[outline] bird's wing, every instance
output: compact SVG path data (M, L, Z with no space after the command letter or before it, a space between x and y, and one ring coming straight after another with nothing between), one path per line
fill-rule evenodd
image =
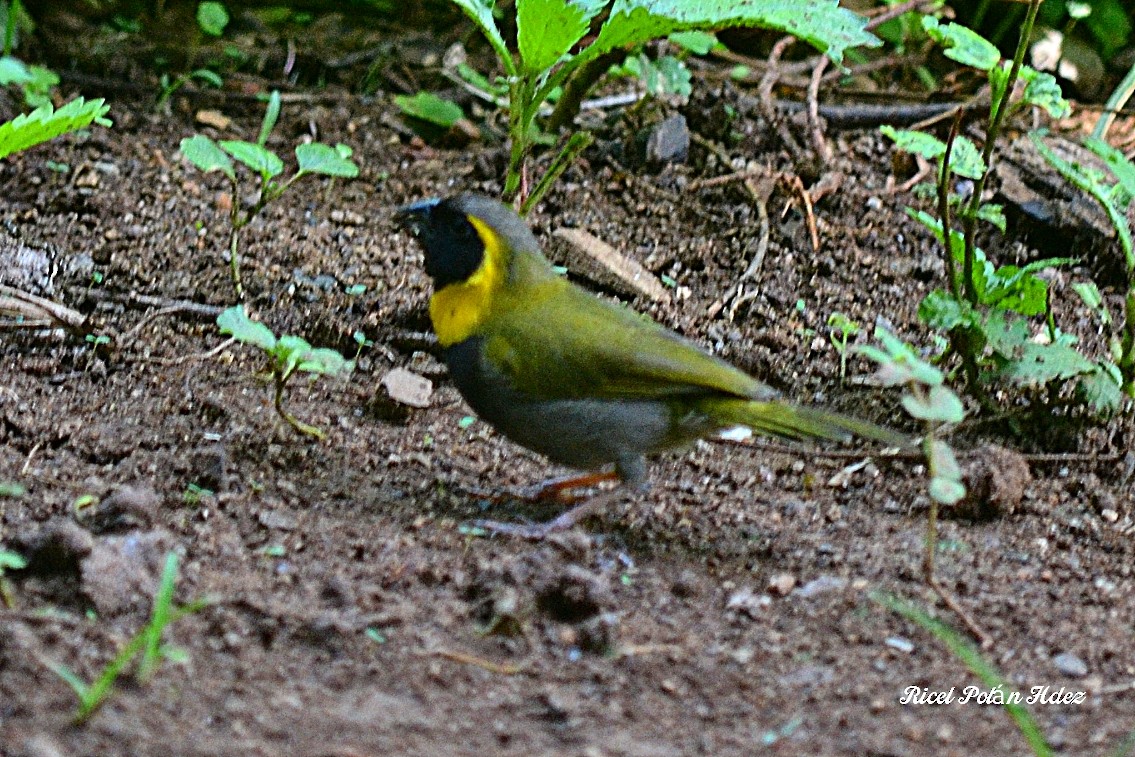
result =
M742 398L767 400L777 397L776 391L647 318L623 306L602 300L561 279L517 294L495 311L484 329L486 358L520 390L547 399L592 398L631 398L646 399L714 393Z

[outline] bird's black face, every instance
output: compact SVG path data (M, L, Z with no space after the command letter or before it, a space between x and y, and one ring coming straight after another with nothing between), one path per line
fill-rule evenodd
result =
M396 217L402 225L415 233L425 252L425 271L434 280L436 290L467 280L481 265L484 255L484 243L465 213L448 200L429 199L406 206L397 211Z

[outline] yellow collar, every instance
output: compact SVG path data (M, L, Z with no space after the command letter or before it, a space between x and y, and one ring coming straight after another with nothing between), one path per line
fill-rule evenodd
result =
M467 216L485 247L481 265L464 281L448 285L435 293L430 300L429 311L431 320L441 346L446 347L459 343L475 334L490 312L494 298L507 276L507 256L500 237L478 218Z

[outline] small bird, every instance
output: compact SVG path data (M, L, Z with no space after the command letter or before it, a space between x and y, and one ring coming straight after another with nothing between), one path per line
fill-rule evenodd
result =
M425 270L435 284L428 311L453 382L473 410L507 438L560 464L589 472L613 468L613 474L570 479L570 485L616 477L627 487L646 488L647 457L738 426L763 434L792 438L846 439L854 434L893 445L906 444L905 436L864 421L787 402L777 391L643 315L589 293L556 272L526 224L511 208L485 196L461 194L442 199L429 199L401 208L395 216L416 235L425 252ZM481 521L477 524L495 532L537 539L573 525L608 502L618 489L583 502L547 523L527 525Z

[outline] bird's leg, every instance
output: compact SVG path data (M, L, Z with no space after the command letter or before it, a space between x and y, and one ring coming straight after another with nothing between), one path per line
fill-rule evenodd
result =
M508 523L490 520L476 520L472 525L494 534L518 537L533 540L541 540L553 533L571 528L588 516L603 509L622 494L621 486L598 494L567 510L555 518L546 522L537 524L526 524ZM592 474L597 476L602 474Z
M518 499L529 503L554 502L573 504L585 498L570 494L571 490L594 486L603 482L618 479L618 475L614 470L604 472L593 472L550 479L514 492L496 492L473 489L469 490L469 494L487 499L495 503L511 499Z

